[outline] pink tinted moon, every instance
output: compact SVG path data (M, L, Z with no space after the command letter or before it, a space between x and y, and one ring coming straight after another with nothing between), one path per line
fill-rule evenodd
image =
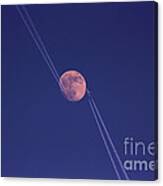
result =
M80 101L84 96L86 92L86 82L83 76L78 72L74 70L69 70L62 74L59 81L59 84L67 100L72 101Z

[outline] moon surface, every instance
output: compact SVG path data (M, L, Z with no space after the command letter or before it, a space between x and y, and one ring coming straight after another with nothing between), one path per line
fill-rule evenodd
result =
M84 77L77 71L73 70L69 70L69 71L64 72L61 76L59 80L59 84L63 93L67 100L72 101L79 101L85 96L86 90L86 81Z

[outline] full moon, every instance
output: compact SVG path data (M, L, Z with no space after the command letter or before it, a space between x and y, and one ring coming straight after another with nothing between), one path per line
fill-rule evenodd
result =
M67 100L72 101L80 101L84 96L86 92L86 82L83 76L78 72L74 70L69 70L62 74L59 80L59 84L63 93Z

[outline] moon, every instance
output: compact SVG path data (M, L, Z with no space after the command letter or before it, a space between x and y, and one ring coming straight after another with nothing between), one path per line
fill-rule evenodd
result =
M69 70L69 71L64 72L61 76L59 80L59 84L63 93L64 93L65 98L69 101L73 101L74 102L79 101L85 96L86 90L86 81L84 77L77 71L73 70Z

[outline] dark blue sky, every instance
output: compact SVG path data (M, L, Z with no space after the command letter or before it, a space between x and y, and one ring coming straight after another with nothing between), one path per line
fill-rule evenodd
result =
M72 69L78 70L85 76L88 86L92 91L105 122L110 132L118 152L123 161L126 157L123 156L123 138L127 136L131 136L138 140L143 140L147 143L154 140L154 32L154 2L146 2L144 3L113 3L91 4L35 5L28 5L27 8L60 74L67 70ZM86 97L81 102L75 103L69 102L64 98L59 89L49 70L22 21L17 11L15 6L2 6L2 175L14 177L49 177L82 178L117 179L106 152L98 131ZM128 172L131 179L153 179L155 173L149 172Z

